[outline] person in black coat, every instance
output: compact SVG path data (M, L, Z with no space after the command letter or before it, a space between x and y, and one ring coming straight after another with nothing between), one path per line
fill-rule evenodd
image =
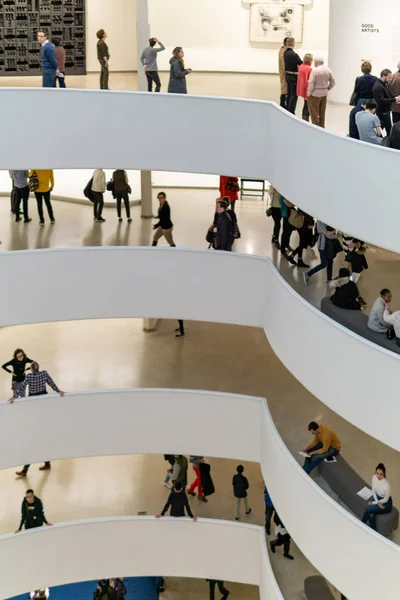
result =
M236 511L235 520L240 520L240 510L241 502L243 499L245 510L245 515L248 516L251 512L251 508L249 508L247 496L247 491L249 488L249 483L247 478L243 475L244 469L243 465L238 465L236 469L237 473L233 477L232 482L234 495L236 499Z
M170 516L175 517L184 517L186 511L189 517L196 521L198 520L193 514L190 507L187 496L184 490L184 485L182 481L177 481L173 489L170 494L161 514L155 516L159 518L165 515L169 508L170 510Z
M43 524L50 526L52 525L45 517L43 505L41 499L35 496L33 489L28 489L22 503L21 512L21 519L19 527L14 533L20 533L24 525L26 530L43 526Z
M378 106L376 113L380 120L382 126L386 131L386 135L389 136L392 128L391 113L391 107L394 102L400 102L400 96L395 97L389 87L389 82L392 72L388 69L381 70L380 78L373 84L373 99L377 102Z
M234 224L231 216L227 213L228 204L226 201L222 200L217 202L216 212L218 216L214 222L213 232L214 234L214 241L213 245L214 249L219 250L231 251L234 239L233 235L234 231Z
M160 205L158 211L158 222L152 227L155 231L153 239L152 246L157 246L159 240L163 235L171 247L175 247L175 245L172 233L173 229L173 224L171 220L171 211L167 199L165 192L160 192L157 197Z
M365 306L365 302L361 297L357 286L354 282L350 280L350 274L349 270L345 268L340 268L339 275L335 280L330 283L330 287L336 291L334 293L331 297L331 302L340 308L351 310L361 310L361 306Z
M2 365L2 368L7 372L12 374L12 384L11 388L14 392L17 390L18 384L24 383L25 377L26 365L34 362L32 359L28 358L24 351L20 348L17 348L14 352L13 357L14 358ZM25 397L25 389L23 394Z
M210 465L202 460L199 466L201 483L202 488L203 496L207 497L215 493L215 489L213 481L210 473L211 467Z

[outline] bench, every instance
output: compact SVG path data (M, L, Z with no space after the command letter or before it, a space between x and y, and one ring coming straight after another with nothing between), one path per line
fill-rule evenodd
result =
M340 453L336 458L336 462L328 463L330 462L321 461L318 466L321 475L349 508L353 511L356 516L361 519L368 504L369 503L356 494L364 487L371 488L371 485L365 482L344 459ZM378 532L382 535L387 537L391 535L393 531L397 529L399 522L399 511L393 506L391 513L377 515L376 522Z
M386 334L374 332L367 327L368 317L362 311L343 309L336 306L332 303L329 297L324 297L321 302L321 312L325 314L331 318L355 333L380 346L395 353L400 354L400 346L398 346L395 339L391 340L387 339Z
M305 595L308 600L335 600L335 598L331 591L327 582L324 577L317 575L306 577L304 584L304 589Z

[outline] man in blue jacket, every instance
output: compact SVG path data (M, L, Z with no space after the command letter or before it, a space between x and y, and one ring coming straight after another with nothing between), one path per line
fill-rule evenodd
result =
M41 45L41 65L43 73L43 87L56 87L56 76L59 76L58 64L56 58L54 46L49 42L47 34L40 29L37 34L37 40Z

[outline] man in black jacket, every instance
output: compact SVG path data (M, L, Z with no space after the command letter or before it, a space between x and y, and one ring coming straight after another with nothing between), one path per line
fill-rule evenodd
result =
M227 213L228 204L226 201L222 200L217 202L216 210L217 218L213 229L214 235L214 248L217 250L231 251L234 238L233 237L233 222L231 216Z
M34 495L34 491L32 489L28 489L22 503L21 512L21 521L19 527L14 533L19 533L25 524L25 529L28 529L40 527L45 523L47 527L53 525L46 519L42 502L39 498Z
M299 56L294 50L295 46L295 39L292 37L287 39L286 43L287 47L284 53L284 57L285 69L288 93L287 98L287 110L293 114L295 114L297 102L297 91L298 69L303 62Z
M400 96L395 97L388 85L392 74L388 68L381 71L380 78L375 83L372 90L374 98L378 105L376 114L377 114L381 122L382 128L385 128L387 137L390 135L392 125L391 118L391 106L394 101L400 103Z
M160 517L165 515L170 507L170 516L175 517L185 517L185 508L189 517L196 521L198 520L193 514L190 507L187 496L184 490L184 484L178 480L169 496L167 501L160 515L156 515L156 518L160 518Z
M167 201L165 192L160 192L157 197L159 201L158 219L159 219L158 223L153 226L153 228L155 231L152 246L157 246L159 240L163 235L171 247L175 247L172 233L173 229L173 224L171 220L171 214L170 207Z

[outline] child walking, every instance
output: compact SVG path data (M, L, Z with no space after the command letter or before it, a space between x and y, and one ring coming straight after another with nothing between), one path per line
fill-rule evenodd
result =
M244 469L243 465L238 465L236 469L237 473L233 477L232 482L234 495L236 499L236 511L235 520L240 520L240 512L241 502L243 499L245 511L245 515L248 516L251 512L251 508L248 507L247 491L249 488L249 484L247 478L243 475Z

